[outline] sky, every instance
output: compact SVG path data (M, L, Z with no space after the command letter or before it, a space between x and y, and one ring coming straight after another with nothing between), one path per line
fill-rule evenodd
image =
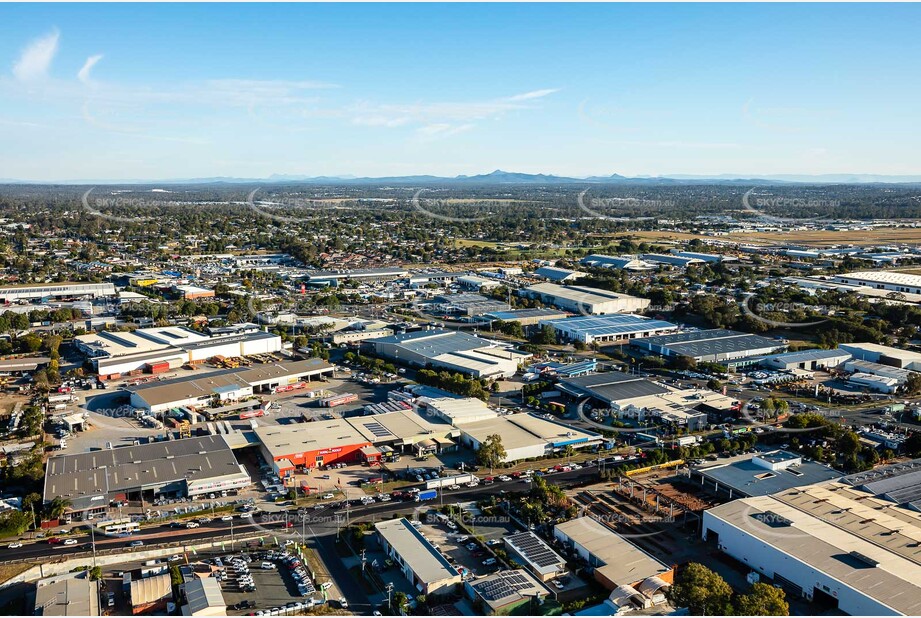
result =
M743 175L849 173L920 174L921 36L921 6L909 4L329 4L0 4L0 178L21 180L170 179L225 176L261 178L273 175L468 175L500 170L575 176L604 175L732 174Z

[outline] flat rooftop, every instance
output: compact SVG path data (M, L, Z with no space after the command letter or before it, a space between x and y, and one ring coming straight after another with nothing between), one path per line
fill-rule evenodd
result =
M516 569L509 571L500 571L471 581L468 585L494 610L498 610L508 605L520 602L530 598L547 596L548 590L523 569Z
M264 340L277 338L279 336L272 333L261 331L252 332L229 335L218 336L199 340L176 344L179 347L186 350L195 350L248 341Z
M404 561L420 581L427 584L453 578L459 578L459 574L441 554L405 518L400 518L382 522L375 524L375 529Z
M555 525L555 529L564 534L599 560L604 565L596 568L606 579L618 585L631 585L672 570L670 568L625 539L611 529L589 516L583 516Z
M154 487L177 481L191 482L242 473L240 466L223 436L218 435L167 441L52 457L48 460L45 478L44 498L47 502L58 496L70 499L77 508L93 505L106 506L108 494Z
M559 384L562 389L578 397L592 397L610 404L619 401L660 394L670 392L667 387L642 377L620 372L614 371L570 378L562 380Z
M906 615L921 615L921 566L919 562L921 535L917 513L893 507L880 512L868 494L861 495L850 487L834 484L791 489L774 496L762 496L740 499L709 509L706 514L725 522L850 587L861 591L897 612ZM902 517L896 517L890 511L902 511Z
M490 435L501 434L503 446L508 450L542 444L547 446L558 447L570 444L578 444L600 439L600 435L551 421L529 414L516 414L467 423L460 426L461 430L479 442L485 441Z
M633 344L644 345L662 346L679 355L694 357L698 357L747 351L770 350L784 347L778 341L756 335L723 329L707 329L709 330L693 331L634 339Z
M354 428L370 442L375 443L390 441L405 441L412 442L417 438L425 437L436 438L443 438L447 437L456 431L451 425L436 418L426 418L412 410L400 410L392 412L346 419Z
M255 434L273 458L281 458L292 454L351 446L367 446L371 442L345 419L335 419L288 425L262 426L255 428Z
M675 330L679 327L669 322L647 318L630 314L617 314L602 316L579 316L541 322L558 328L581 334L596 336L628 335L633 333L642 332L661 331L670 329Z
M795 363L826 360L832 360L842 358L850 358L851 354L849 352L839 349L824 350L820 349L812 349L766 356L763 360L777 360L789 363Z
M333 370L332 365L317 357L305 360L252 366L248 368L227 369L211 372L205 375L191 375L164 381L157 381L126 387L127 391L138 394L150 405L161 405L185 399L197 398L232 388L237 389L260 385L287 378L315 375Z
M827 466L814 462L803 462L785 469L770 470L755 463L750 456L742 460L729 463L703 467L696 470L704 477L721 485L732 489L741 496L758 496L769 495L795 487L824 482L840 478L841 473ZM775 464L798 456L790 454L782 455L774 454L760 454L759 456L769 461L772 456Z
M619 300L637 298L627 294L619 293L596 288L577 286L565 286L552 283L539 283L525 288L526 292L538 293L588 305L599 304Z

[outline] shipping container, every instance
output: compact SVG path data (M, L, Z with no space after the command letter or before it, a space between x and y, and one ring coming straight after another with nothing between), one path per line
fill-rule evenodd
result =
M358 395L354 393L346 393L321 400L320 405L324 407L333 407L358 401Z

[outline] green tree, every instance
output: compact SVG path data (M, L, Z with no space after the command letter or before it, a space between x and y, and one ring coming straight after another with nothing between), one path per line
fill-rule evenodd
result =
M837 440L837 448L840 453L846 457L856 454L860 447L859 435L852 431L847 431Z
M500 466L508 455L503 445L501 436L497 434L491 434L480 445L476 452L476 459L479 464L489 467L491 473L494 468Z
M46 511L49 519L60 519L67 511L71 507L71 502L69 499L61 497L55 497L47 506Z
M921 391L921 373L911 372L903 386L905 393L910 396L918 395Z
M736 603L736 614L743 616L789 616L789 605L785 598L785 593L782 589L763 583L759 582L754 584L752 592L738 597Z
M731 613L731 607L732 589L723 578L706 567L698 563L690 563L680 572L674 585L668 590L667 595L673 606L677 608L688 608L692 615L705 616L726 615Z

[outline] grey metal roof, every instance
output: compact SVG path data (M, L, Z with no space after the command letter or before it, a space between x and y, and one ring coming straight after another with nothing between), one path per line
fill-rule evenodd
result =
M761 336L722 329L712 329L634 339L633 343L639 345L650 345L663 347L668 349L675 354L692 357L701 357L753 350L773 349L783 347L779 342Z
M821 349L813 349L766 356L763 360L768 360L775 359L792 363L834 359L844 357L852 357L850 353L840 349L825 350Z
M548 320L543 323L582 334L589 334L595 336L600 336L652 331L678 327L674 324L660 320L654 320L630 314L615 314L602 316L582 316L572 317L556 320Z
M522 319L547 317L545 318L556 318L567 315L566 312L554 309L544 308L526 308L507 311L497 311L486 314L486 317L506 321L512 321Z
M641 377L618 372L608 372L565 379L558 383L566 390L578 396L590 396L609 403L646 396L667 393L669 388Z
M44 499L49 501L58 496L70 499L76 509L85 508L92 504L105 505L112 494L136 490L145 487L157 487L176 482L194 481L240 473L240 466L223 436L205 436L52 457L48 460L45 478ZM95 496L103 496L104 500L92 501Z
M192 350L213 347L220 345L230 344L265 339L269 339L277 337L275 334L262 331L245 333L234 335L216 337L187 343L178 343L174 345L185 350Z
M703 476L733 490L741 496L765 496L795 487L830 481L840 478L841 474L832 468L813 462L804 462L786 469L773 471L753 463L750 459L724 465L708 467L698 470Z
M406 518L401 518L377 523L375 528L380 535L393 549L421 582L426 583L431 583L454 578L459 578L459 573L438 550L414 528Z
M471 350L488 346L491 342L460 331L434 330L429 331L423 330L376 339L371 342L375 345L388 344L397 344L411 352L424 353L430 356Z
M908 504L918 502L921 498L921 458L910 461L886 466L866 472L850 475L843 478L842 482L855 486L877 497L881 497L892 501L898 504Z

